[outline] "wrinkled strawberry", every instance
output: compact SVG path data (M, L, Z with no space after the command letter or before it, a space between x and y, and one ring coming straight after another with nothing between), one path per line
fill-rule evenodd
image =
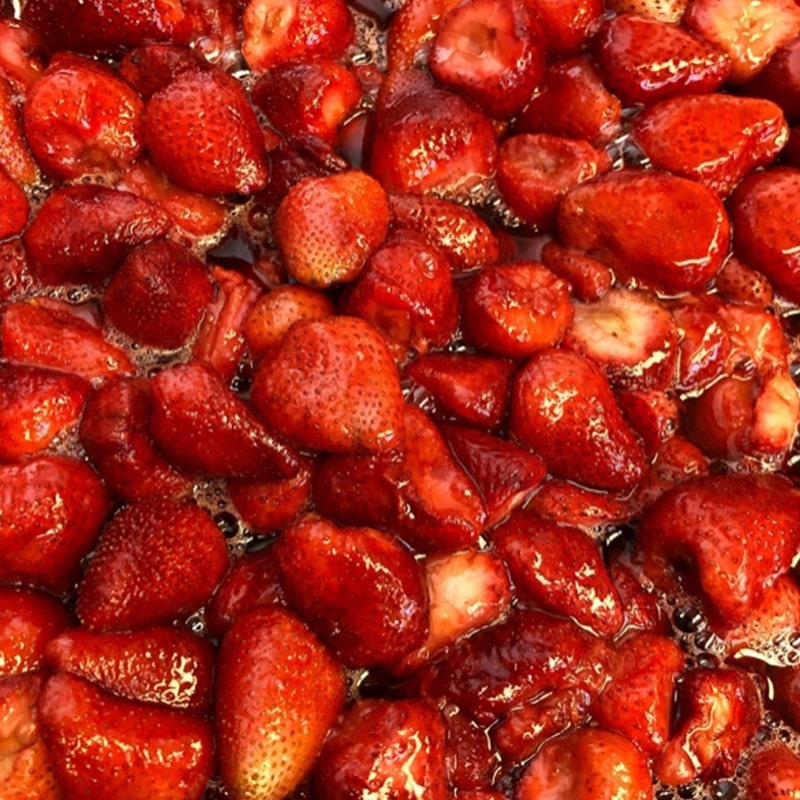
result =
M36 182L39 177L39 167L29 151L23 132L19 110L14 98L10 84L0 76L0 165L19 185L28 186Z
M598 301L607 294L614 280L613 272L603 263L580 252L564 247L556 241L550 240L543 246L541 253L541 261L549 270L567 282L572 288L572 292L577 299L586 302Z
M560 237L568 247L584 251L606 263L624 280L632 278L672 293L702 289L721 267L729 247L730 225L722 204L710 190L694 182L666 174L629 169L604 174L593 182L575 186L567 194L559 209L557 224ZM622 211L633 207L637 209L635 216Z
M0 466L0 578L3 582L18 581L58 592L67 590L74 581L79 563L92 547L110 507L109 498L103 485L95 473L85 462L65 456L41 456L17 464Z
M192 502L149 499L123 507L105 527L79 585L76 612L82 623L93 630L106 631L140 628L184 618L206 602L227 568L228 554L223 536L208 514Z
M183 187L200 194L233 193L250 194L264 187L269 177L261 130L255 115L240 85L234 79L218 70L184 72L150 98L145 109L143 127L145 143L153 163L171 179Z
M800 37L795 37L774 52L764 68L759 71L740 88L747 96L764 97L780 106L789 122L795 125L800 119L800 51Z
M600 525L623 523L630 519L632 512L629 501L623 497L580 486L570 481L551 478L544 483L533 497L527 507L541 516L565 525L588 528Z
M2 19L0 23L0 74L11 83L16 91L24 94L38 81L44 71L42 42L30 26L16 19Z
M681 390L691 391L700 389L708 385L722 374L732 349L732 344L729 330L721 316L717 305L692 298L685 298L672 305L671 311L680 335L677 385Z
M616 398L624 417L642 441L648 458L654 456L666 441L676 433L680 426L683 405L671 394L656 390L623 390L616 392Z
M20 234L27 224L30 208L27 197L24 192L16 182L10 178L6 172L0 168L0 240Z
M190 50L186 48L168 44L144 44L129 51L120 61L118 74L145 100L167 85L182 72L189 70L203 69L207 65Z
M526 0L540 21L549 54L560 57L573 55L583 50L591 37L603 12L603 0Z
M100 784L107 800L144 800L155 796L169 800L200 800L212 770L213 746L211 724L205 720L175 710L150 706L116 697L80 678L59 672L45 681L38 699L38 711L42 734L52 758L53 769L67 797L86 797Z
M632 488L642 477L644 470L644 456L641 444L623 418L606 378L597 366L571 351L550 349L536 354L517 375L512 391L509 422L510 431L519 441L539 455L553 474L600 489L623 490Z
M345 687L341 666L297 618L283 610L264 607L252 609L235 620L222 642L216 684L216 731L222 778L225 786L234 797L256 797L273 800L286 797L301 782L312 765L344 701Z
M351 800L356 796L354 787L361 787L362 795L391 797L395 800L410 800L422 796L431 800L445 800L448 796L444 751L445 743L445 730L439 711L418 700L362 700L351 706L327 739L312 774L312 782L317 796L332 800Z
M774 298L773 287L763 274L746 266L736 256L731 256L725 263L715 278L715 286L722 297L729 302L765 307L772 305Z
M408 69L427 62L427 56L444 15L458 4L461 0L407 0L397 11L392 18L387 37L387 55L389 71Z
M650 104L678 95L710 93L718 89L730 75L732 67L731 60L722 48L673 24L637 14L620 14L605 21L593 43L593 51L605 84L628 105Z
M791 798L800 792L800 757L788 747L780 744L760 750L750 760L744 784L746 796L766 800L780 800L780 798Z

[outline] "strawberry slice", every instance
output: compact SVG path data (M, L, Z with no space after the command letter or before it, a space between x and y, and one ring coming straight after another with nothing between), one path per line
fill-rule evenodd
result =
M750 759L746 778L744 784L746 796L757 797L761 800L780 800L780 798L791 798L792 794L796 794L800 785L800 757L788 747L781 744L777 744L759 751Z
M27 225L30 208L27 196L17 183L0 167L0 239L5 239L20 234Z
M222 642L216 682L216 725L217 747L223 784L234 797L256 797L273 800L286 797L299 785L313 764L345 698L344 677L340 665L297 618L283 610L264 607L249 610L234 622Z

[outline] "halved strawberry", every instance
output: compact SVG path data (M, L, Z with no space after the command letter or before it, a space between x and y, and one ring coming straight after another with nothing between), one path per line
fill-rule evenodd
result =
M36 182L40 175L38 166L31 154L24 136L18 106L15 100L11 86L4 78L0 77L0 165L20 185L29 186Z
M30 210L28 199L21 187L0 167L0 240L17 235L23 231L27 224Z
M542 27L548 53L558 57L574 55L585 49L603 13L603 0L527 0Z
M119 64L119 75L145 100L167 85L183 71L207 68L208 64L202 60L192 51L185 47L167 44L151 44L135 47L125 54Z
M746 796L759 798L759 800L778 800L791 797L800 791L800 757L786 745L777 744L761 750L751 757L744 784Z
M614 281L614 274L605 264L578 251L566 248L554 240L547 241L541 251L541 261L552 272L569 284L575 297L585 303L600 300L608 292Z

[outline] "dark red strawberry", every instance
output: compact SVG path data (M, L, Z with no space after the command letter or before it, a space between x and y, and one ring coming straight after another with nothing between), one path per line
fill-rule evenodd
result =
M611 494L580 486L568 480L555 479L551 478L544 483L533 497L527 507L544 518L566 525L588 528L597 526L624 523L630 519L632 514L631 504L625 496Z
M603 0L527 0L542 26L548 53L558 57L573 55L585 49L603 13Z
M552 272L564 280L571 286L573 295L579 300L587 303L598 300L605 296L614 282L614 275L607 265L580 252L565 247L551 239L543 247L541 253L541 261Z
M212 771L213 746L211 724L205 720L175 710L151 706L116 697L73 675L58 673L44 681L37 703L42 735L52 759L54 773L67 797L87 797L101 784L107 800L144 800L155 797L171 800L200 800Z
M62 456L41 456L11 465L0 466L0 581L32 584L57 592L64 592L73 584L80 561L92 547L110 507L109 498L103 485L95 473L84 461Z
M768 673L774 687L774 701L782 718L796 728L800 719L800 669L796 666L771 667Z
M445 758L449 783L458 790L458 798L496 800L496 793L491 791L500 765L499 755L494 752L484 727L476 723L465 713L451 706L443 708L442 719L446 728Z
M0 239L5 239L20 234L27 225L30 208L27 197L21 187L0 167Z
M207 63L198 58L196 54L187 48L168 44L145 44L132 49L124 55L119 64L119 75L145 100L167 85L183 71L207 68Z
M39 177L39 167L29 151L23 132L18 106L15 99L11 85L0 76L0 164L13 180L21 185L28 186L36 182Z
M43 43L30 26L16 19L2 19L0 23L0 74L11 83L16 92L24 94L38 81L44 71L43 56Z
M329 800L351 800L357 796L355 786L364 794L378 797L382 795L398 800L410 800L422 796L430 800L445 800L448 796L445 760L445 729L439 710L418 700L368 700L360 701L351 706L330 734L314 767L312 778L315 796Z
M663 391L653 390L622 390L616 392L616 398L624 417L643 442L646 454L650 457L654 456L666 441L676 433L680 426L683 406L674 395Z
M750 759L746 778L744 784L746 796L759 798L759 800L780 800L780 798L790 798L800 792L800 757L786 745L778 744L761 750Z
M201 194L231 193L250 194L264 187L269 177L261 130L255 115L240 85L233 78L218 70L184 72L150 98L144 113L144 141L155 165L182 187Z
M623 629L629 632L634 629L666 635L672 631L663 607L659 604L657 594L644 588L641 572L631 564L629 551L626 549L612 554L608 568L609 574L622 604L624 617Z
M689 0L608 0L605 4L608 9L621 14L640 14L663 22L678 23L686 10Z
M283 798L290 794L302 781L312 766L326 737L344 702L345 684L341 666L297 618L283 610L264 607L250 610L234 621L222 642L216 682L216 737L223 783L233 797Z
M512 390L509 423L511 433L523 444L539 455L553 474L600 489L617 490L631 489L641 478L644 472L644 455L641 444L622 416L607 380L599 368L579 355L565 350L548 349L536 354L518 374Z
M764 97L780 106L789 122L795 124L800 121L800 37L795 37L776 50L764 67L740 88L747 96Z
M151 499L124 506L105 527L79 585L76 612L82 623L93 630L108 631L140 628L184 618L206 602L228 566L228 553L223 536L209 515L192 502Z
M680 340L679 344L678 375L677 386L683 390L695 391L708 385L722 374L731 353L732 343L728 327L719 312L719 305L702 298L686 297L671 305L671 311L677 325Z
M392 18L387 37L387 52L389 72L407 69L427 63L427 55L444 15L458 4L461 0L410 0L399 7Z
M715 286L724 300L734 303L764 307L772 305L774 298L773 287L763 274L748 267L735 256L731 256L725 263L715 278Z

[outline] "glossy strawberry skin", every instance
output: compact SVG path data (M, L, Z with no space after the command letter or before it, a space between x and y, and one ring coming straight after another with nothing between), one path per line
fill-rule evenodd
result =
M762 800L777 800L782 797L790 798L800 792L800 758L788 747L779 744L760 751L751 759L745 785L748 796L758 797Z
M800 120L800 77L798 55L800 51L800 39L796 38L789 41L775 52L764 68L742 87L742 91L748 95L756 97L763 97L779 105L790 123L795 124Z
M543 30L549 53L559 57L570 56L584 50L596 27L597 23L603 12L603 5L601 0L541 0L532 0L529 4L538 18Z
M3 44L0 60L0 71L16 91L23 94L31 88L41 76L44 70L43 57L43 44L40 38L30 26L17 19L3 19L0 23L0 38Z
M120 61L118 74L145 100L167 85L182 72L187 70L207 68L207 64L201 60L188 48L167 44L148 43L134 48L127 52Z
M28 186L36 182L40 175L39 168L29 149L23 133L20 113L14 95L12 87L4 78L0 78L0 147L0 164L13 180L22 186Z
M0 213L0 241L20 234L27 225L30 208L27 197L22 189L4 170L0 168L0 203L2 203L2 213Z
M575 298L584 302L590 302L602 299L608 292L614 280L613 272L604 263L581 252L567 248L552 239L543 246L541 254L541 261L550 271L569 283Z

